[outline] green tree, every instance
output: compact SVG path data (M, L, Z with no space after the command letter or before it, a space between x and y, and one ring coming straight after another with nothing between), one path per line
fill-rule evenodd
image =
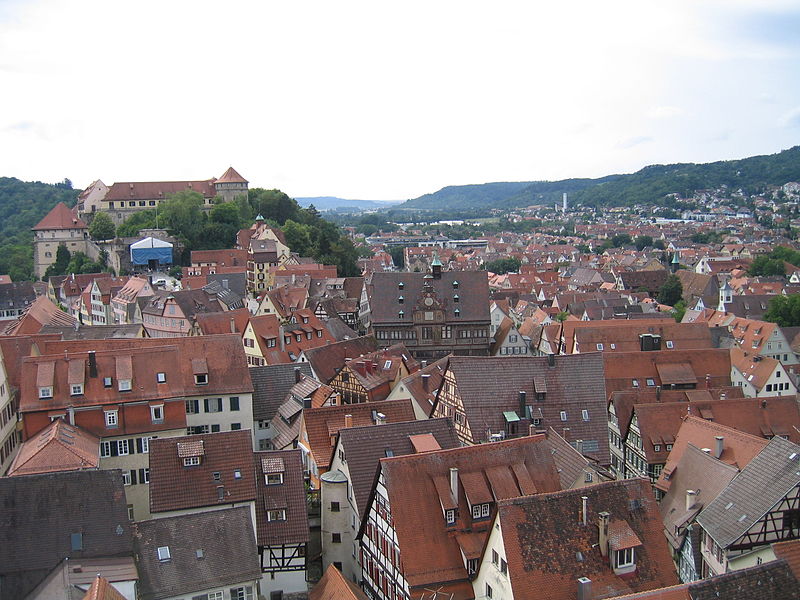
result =
M88 233L93 240L107 240L115 238L116 228L110 216L105 212L98 212L95 215L88 229Z
M308 256L312 251L312 245L310 231L310 227L289 219L285 221L282 230L288 246L292 252L296 252L302 256Z
M681 300L683 291L682 285L679 278L674 274L670 274L665 282L659 290L657 297L658 302L670 306L674 306Z
M138 211L129 216L126 220L117 227L116 233L118 237L136 237L141 229L152 229L156 228L156 210L145 210L143 211Z
M622 234L617 234L612 237L611 240L613 247L618 248L623 246L632 244L632 240L630 235L625 233L620 233Z
M518 272L521 266L521 260L511 257L507 257L500 259L484 263L483 268L488 271L498 274L503 274L511 272Z
M66 272L68 274L73 273L77 274L84 273L98 273L102 271L102 265L96 262L90 260L86 254L79 252L75 252L72 256L67 267Z
M399 269L403 269L405 266L405 255L403 246L391 246L387 251L392 258L394 265Z
M212 223L227 224L232 225L238 229L241 224L239 205L235 202L224 202L219 204L214 205L210 212L209 219Z
M672 315L673 315L677 323L681 323L687 309L686 302L682 299L676 303L673 307Z
M764 320L776 323L782 327L789 327L800 326L800 294L792 294L788 296L777 295L771 300L768 308L764 316Z
M556 314L556 321L560 322L564 322L565 321L569 318L570 314L569 312L565 311L561 311Z
M71 259L71 254L64 244L58 246L56 253L56 261L48 267L43 278L46 279L51 276L63 275L67 273L67 269Z
M752 276L785 276L785 266L783 260L776 258L771 258L765 254L754 259L748 269L748 274Z
M659 239L654 241L653 245L654 249L665 250L666 246L663 240Z
M645 247L649 247L653 246L654 242L652 237L648 235L640 235L635 238L634 242L635 246L638 251L642 251Z

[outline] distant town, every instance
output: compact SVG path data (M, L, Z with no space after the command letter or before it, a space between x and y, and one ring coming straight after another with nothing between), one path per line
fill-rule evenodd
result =
M190 181L93 183L80 191L65 180L23 232L14 276L0 276L0 598L35 600L421 600L778 599L800 598L800 182L678 189L644 202L601 202L582 190L535 192L512 183L499 202L442 209L438 201L340 206L326 197L330 211L257 187L231 166L218 177Z

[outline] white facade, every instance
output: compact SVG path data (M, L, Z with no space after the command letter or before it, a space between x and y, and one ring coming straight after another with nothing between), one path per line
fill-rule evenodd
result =
M513 595L499 517L496 514L489 537L477 575L473 581L473 588L476 600L486 599L490 598L494 600L513 600Z
M187 435L200 434L243 429L250 429L253 438L253 422L252 393L240 393L235 395L221 394L210 397L195 397L186 400L186 411Z
M8 381L4 361L0 354L0 475L4 475L10 466L18 451L21 441L21 432L17 432L17 414L13 407L11 390Z

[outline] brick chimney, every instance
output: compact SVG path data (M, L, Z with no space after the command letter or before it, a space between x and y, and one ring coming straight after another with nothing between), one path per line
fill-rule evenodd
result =
M352 415L350 414L346 414L344 418L344 428L350 428L353 426Z

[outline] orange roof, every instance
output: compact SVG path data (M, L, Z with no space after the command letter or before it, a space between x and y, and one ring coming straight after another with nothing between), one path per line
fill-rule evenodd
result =
M196 316L196 321L199 328L203 335L234 333L242 334L246 328L250 316L249 311L245 308L228 311L223 311L211 313L198 313Z
M335 566L331 564L317 584L312 588L308 596L309 600L367 600L365 593L352 582L344 578Z
M124 596L106 579L99 574L92 583L90 587L81 600L126 600Z
M39 296L34 302L29 305L24 314L20 316L17 320L11 322L4 331L5 335L37 334L45 325L68 326L73 326L76 322L75 318L59 309L54 303L45 296Z
M99 465L99 438L73 425L69 425L61 419L55 419L52 424L22 444L7 474L9 476L26 475L85 469L97 469Z
M231 166L225 172L220 178L215 181L215 183L247 183L249 182L245 179Z
M37 225L32 228L33 231L42 230L87 228L87 225L80 219L76 215L65 203L59 202Z
M772 549L778 559L785 559L790 568L797 578L800 579L800 540L792 540L772 544Z

